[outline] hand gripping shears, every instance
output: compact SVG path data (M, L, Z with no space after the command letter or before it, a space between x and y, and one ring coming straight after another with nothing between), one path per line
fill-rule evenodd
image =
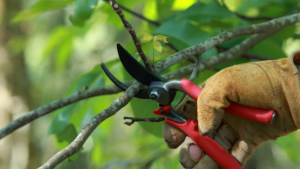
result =
M190 96L195 100L197 100L200 93L201 93L202 89L189 80L185 78L181 80L174 80L170 81L160 76L155 74L148 70L143 66L134 58L119 44L117 46L119 57L126 71L135 79L144 85L148 86L148 88L140 90L135 96L136 98L153 100L159 103L160 108L152 112L158 115L165 116L165 121L169 124L174 126L180 129L188 135L199 147L223 169L242 169L239 163L221 146L211 138L207 136L201 136L198 130L198 122L195 120L190 120L179 114L170 105L174 99L177 91L188 94ZM244 118L264 123L273 123L276 113L274 110L267 110L243 106L232 102L231 105L224 109L226 112ZM113 83L122 90L125 91L128 87L113 76L102 62L101 64L103 70Z

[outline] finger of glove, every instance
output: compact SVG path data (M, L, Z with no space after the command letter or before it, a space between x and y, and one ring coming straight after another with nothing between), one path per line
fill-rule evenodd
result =
M186 134L179 129L173 126L172 126L165 122L163 126L163 136L165 143L168 147L173 149L178 147L184 140L186 136ZM181 114L188 118L193 119L197 119L197 109L196 104L197 104L195 100L189 96L186 96L179 104L175 106L174 110L180 114Z
M246 162L251 156L257 148L258 146L258 144L250 143L245 141L241 139L240 139L236 141L236 142L233 146L231 152L232 155L236 158L239 163L243 166L247 163Z
M168 124L169 123L164 122L163 129L163 136L165 143L169 148L174 149L178 147L185 139L186 135L184 132L177 128Z
M224 113L223 107L224 108L229 107L230 103L226 97L228 94L228 90L230 93L230 86L226 83L230 83L226 79L227 74L222 73L218 73L212 77L206 82L205 87L202 91L198 98L197 103L197 114L198 126L200 134L204 136L208 136L212 137L213 133L216 129L220 123L223 117Z
M179 160L183 167L188 168L193 168L198 161L201 161L204 154L201 148L197 145L194 142L191 138L187 137L186 137L185 141L182 143L179 155Z
M217 169L218 167L217 163L214 162L208 155L204 155L204 156L194 167L194 169Z
M192 167L195 165L194 169L214 169L218 166L209 156L205 155L204 156L204 157L200 159L199 156L199 150L203 151L197 146L192 144L196 144L189 138L186 138L186 141L182 144L180 154L180 160L181 164L185 167ZM227 151L231 149L234 144L238 139L238 135L232 127L226 123L227 122L222 121L214 137L214 140L225 149L227 150Z

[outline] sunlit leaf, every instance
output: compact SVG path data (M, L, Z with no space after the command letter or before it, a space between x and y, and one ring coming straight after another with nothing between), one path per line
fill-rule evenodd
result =
M57 9L65 7L69 5L71 5L74 0L41 0L37 2L32 6L29 9L22 11L14 17L12 21L14 22L18 22L18 21L31 19L43 13L48 11Z
M145 32L141 32L143 33L143 37L141 39L141 43L145 43L148 42L153 39L153 36L150 34Z
M159 40L154 39L153 41L153 45L154 49L161 53L162 49L162 44L161 46L160 42L157 41Z
M179 13L176 17L176 19L181 20L186 20L186 19L202 23L206 23L209 22L214 19L217 20L231 18L235 17L235 15L230 12L215 1L211 1L209 4L205 4L200 2L198 2L192 5L191 7L184 11Z
M168 37L161 35L157 35L154 37L158 40L160 40L164 42L164 43L168 43L166 38Z

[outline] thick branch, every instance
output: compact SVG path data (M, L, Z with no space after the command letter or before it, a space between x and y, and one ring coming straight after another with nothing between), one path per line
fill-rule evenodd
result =
M61 99L54 101L35 110L31 111L27 114L26 115L11 122L11 123L0 130L0 139L11 133L21 127L27 124L40 117L50 113L58 109L66 106L76 102L82 100L96 96L103 95L107 95L117 93L121 91L119 88L114 85L110 85L112 86L108 86L91 89L79 91L75 93ZM126 82L127 85L132 84L132 82Z
M119 88L114 85L110 85L110 86L99 87L97 88L79 91L75 93L58 100L52 102L48 104L31 111L27 114L13 121L6 126L4 128L0 129L0 139L1 139L10 134L21 127L30 123L34 120L38 118L48 114L54 111L66 106L77 102L86 99L98 96L104 95L115 94L122 91ZM133 81L126 81L128 82L124 82L124 84L129 85L127 86L132 85ZM172 75L171 71L168 75L169 76L175 76L177 75ZM165 74L162 76L166 78ZM176 76L180 79L181 77ZM178 72L172 71L176 73Z
M198 71L203 71L203 70L211 68L221 63L222 63L233 60L241 56L242 54L250 49L257 44L266 39L270 37L280 30L280 29L267 33L258 35L254 35L247 39L243 41L243 42L228 50L215 56L213 56L201 63L200 64ZM188 75L194 71L194 68L195 64L191 64L193 65L188 65L174 71L175 72L165 74L164 77L170 79L174 79L178 77L178 76L183 77Z
M127 30L131 36L138 52L145 66L148 70L153 71L153 70L150 65L150 64L142 49L141 44L139 40L136 35L135 31L126 19L122 11L119 6L116 2L115 0L109 0L110 5L111 5L114 10L119 16L124 26Z
M256 34L268 33L296 23L300 21L300 14L296 13L288 16L278 18L264 23L247 26L233 29L226 31L203 42L197 45L188 48L174 54L170 56L155 66L156 72L159 73L173 65L183 60L196 55L200 55L204 53L206 51L218 45L238 37L247 35Z
M92 118L90 122L85 126L73 142L71 143L65 148L56 154L42 166L38 169L51 169L58 165L61 162L67 158L78 152L87 139L98 125L100 124L106 119L110 117L116 113L116 112L129 103L129 102L133 97L142 87L141 83L135 82L110 106Z

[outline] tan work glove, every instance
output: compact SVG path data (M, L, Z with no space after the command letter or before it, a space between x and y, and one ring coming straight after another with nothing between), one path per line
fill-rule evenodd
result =
M287 58L271 61L266 61L242 64L224 69L207 80L204 85L205 87L198 98L197 103L192 99L187 96L182 103L176 107L177 112L183 113L186 117L198 120L198 125L200 134L209 136L213 138L222 146L230 152L240 163L243 166L256 149L262 142L270 140L276 140L278 137L286 135L293 131L297 130L300 126L300 82L299 78L300 64L300 49ZM259 108L276 110L278 114L273 124L266 124L248 120L226 113L223 109L229 106L232 101L242 105ZM201 169L199 168L214 169L218 166L208 156L204 155L200 148L195 145L190 139L186 139L180 151L180 161L183 167ZM168 147L175 148L179 146L184 140L186 135L180 130L165 123L163 131L164 133L164 139Z

